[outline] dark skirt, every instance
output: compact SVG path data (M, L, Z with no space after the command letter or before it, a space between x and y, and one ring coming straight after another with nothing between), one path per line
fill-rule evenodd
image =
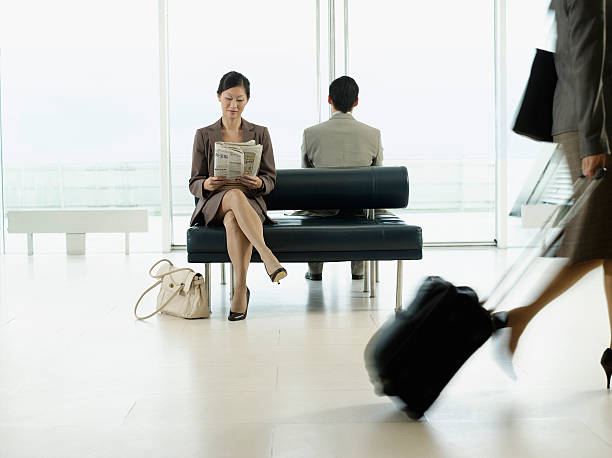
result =
M606 177L594 192L589 200L568 225L556 256L569 258L569 264L573 265L596 259L612 259L612 177ZM553 137L555 141L564 154L568 164L572 179L575 183L581 175L581 162L579 146L579 132L568 132ZM610 156L607 156L607 167L610 168Z

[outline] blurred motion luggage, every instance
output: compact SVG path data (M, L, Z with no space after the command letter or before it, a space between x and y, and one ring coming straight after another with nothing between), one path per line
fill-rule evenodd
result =
M433 403L454 375L474 352L491 336L493 329L491 314L496 305L501 304L511 289L520 281L536 258L549 255L556 250L566 225L589 198L606 174L606 170L601 168L595 180L583 179L576 183L574 195L551 215L523 253L501 278L486 302L493 309L485 310L474 289L464 286L458 287L440 277L432 276L425 279L408 308L398 313L375 333L367 344L364 354L366 368L377 394L394 397L401 401L403 409L410 418L419 419ZM546 242L547 230L554 226L560 229L550 242Z
M385 324L372 338L366 348L366 367L379 395L396 396L405 404L404 410L413 419L420 418L463 364L492 334L492 326L489 312L482 307L474 290L468 287L457 287L439 277L432 276L425 280L408 309L397 314L395 319Z

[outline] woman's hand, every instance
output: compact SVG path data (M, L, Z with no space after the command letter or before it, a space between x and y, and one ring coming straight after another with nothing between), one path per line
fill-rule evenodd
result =
M213 176L208 178L207 178L204 183L204 189L208 191L215 191L221 187L228 183L228 179L224 177L219 177Z
M606 167L606 154L599 154L597 155L587 156L582 159L582 172L585 176L589 178L593 178L598 170L602 168Z
M259 177L255 176L243 175L245 176L238 177L237 180L240 183L246 186L247 188L255 190L259 190L262 186L263 182L262 181Z

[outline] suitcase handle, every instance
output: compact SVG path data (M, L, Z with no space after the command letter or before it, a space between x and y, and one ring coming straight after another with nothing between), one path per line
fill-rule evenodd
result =
M607 168L602 168L598 169L593 179L598 180L602 179L603 178L607 175ZM586 178L586 177L581 171L581 174L579 178L582 179Z
M559 241L564 234L565 225L572 219L583 204L589 198L596 188L607 175L607 168L602 168L597 171L595 177L591 180L585 180L586 176L581 175L574 186L576 190L564 205L560 206L547 218L542 227L535 236L529 243L526 248L512 265L502 276L489 295L479 303L484 306L496 292L506 281L516 268L522 264L527 253L531 251L541 238L543 233L552 225L558 215L560 209L575 201L568 212L564 215L558 223L563 229L555 237L551 242L547 244L525 265L520 273L510 286L505 289L488 310L491 314L501 305L511 290L524 276L535 259L545 256Z

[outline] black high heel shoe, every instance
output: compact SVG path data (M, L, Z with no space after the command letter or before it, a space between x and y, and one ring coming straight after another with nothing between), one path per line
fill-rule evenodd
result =
M610 380L612 376L612 350L608 347L604 352L601 359L601 364L606 374L607 384L607 389L610 390Z
M508 313L506 312L498 312L492 314L491 317L492 329L493 333L494 333L500 329L507 327Z
M234 312L230 310L228 317L229 322L230 321L238 321L243 320L245 319L247 315L249 302L250 298L250 291L248 287L247 288L247 305L245 311L240 313Z
M286 277L287 276L287 272L285 268L281 267L275 271L271 274L268 274L272 282L280 284L280 280Z
M512 363L512 355L508 346L510 335L510 329L501 330L508 327L508 312L497 312L490 315L491 320L492 332L494 342L493 344L494 360L506 375L513 380L518 380Z

